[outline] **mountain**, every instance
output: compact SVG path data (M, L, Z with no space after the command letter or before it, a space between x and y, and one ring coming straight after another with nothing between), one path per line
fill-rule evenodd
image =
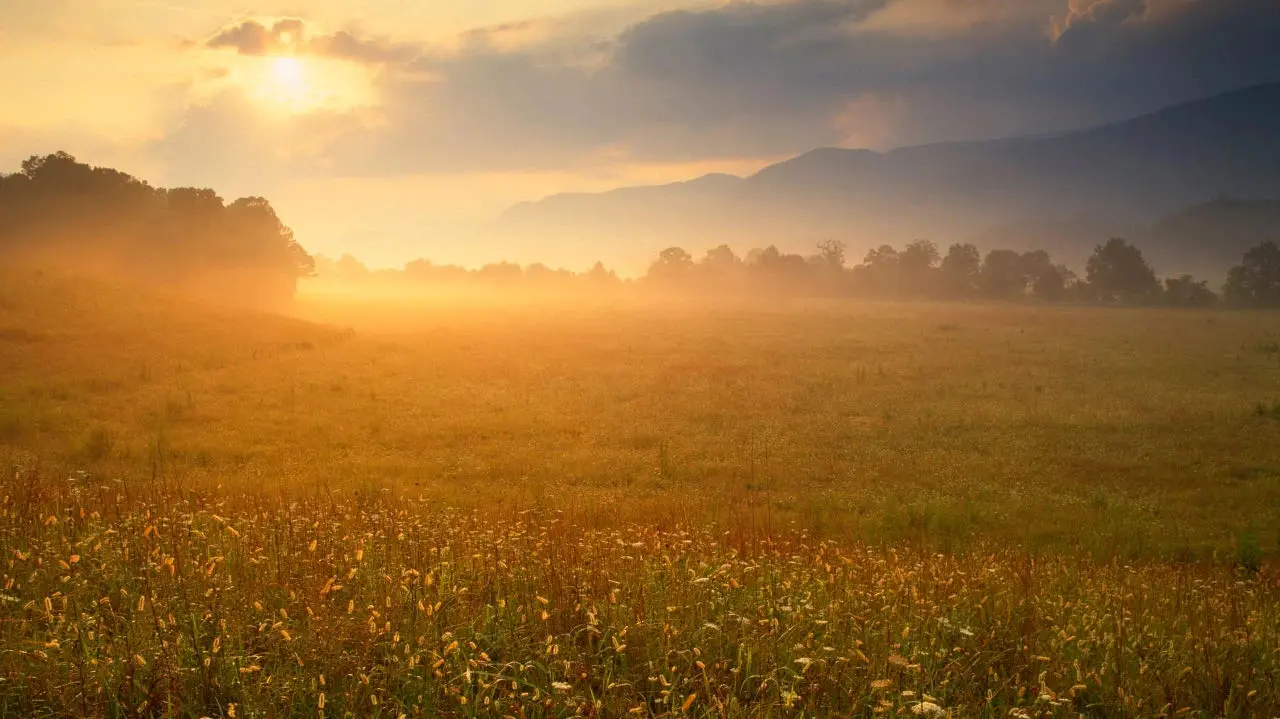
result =
M625 188L601 194L559 195L513 207L498 219L497 230L509 242L550 239L555 248L598 256L651 256L664 246L683 245L696 253L723 241L741 249L771 243L793 251L809 250L817 240L833 237L847 241L855 257L868 247L926 237L940 244L973 239L986 246L1025 231L1029 243L1053 251L1060 249L1048 240L1061 235L1071 256L1111 235L1147 228L1156 233L1162 220L1194 226L1195 221L1173 217L1186 208L1224 198L1256 199L1280 197L1280 83L1270 83L1184 104L1114 124L1050 136L916 146L884 152L822 148L765 168L747 179L716 175L665 186ZM1167 245L1157 252L1179 264L1218 264L1229 259L1202 247L1186 247L1185 263L1178 247ZM1178 243L1204 240L1178 235ZM1065 237L1088 233L1089 241Z

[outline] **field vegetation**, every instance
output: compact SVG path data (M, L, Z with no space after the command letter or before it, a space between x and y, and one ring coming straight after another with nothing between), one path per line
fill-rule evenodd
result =
M0 553L0 716L1018 716L1274 716L1280 713L1280 353L1280 315L1260 312L803 299L665 300L615 295L597 302L415 301L301 295L295 319L212 307L130 286L25 273L0 273Z

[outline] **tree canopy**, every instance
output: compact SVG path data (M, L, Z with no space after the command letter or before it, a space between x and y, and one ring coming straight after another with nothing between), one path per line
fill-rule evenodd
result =
M1241 264L1234 267L1229 271L1227 283L1224 291L1228 300L1240 305L1260 307L1280 307L1280 247L1274 242L1268 241L1248 251L1245 255Z
M0 255L10 261L22 261L76 270L100 271L123 277L224 296L250 304L274 304L292 297L298 278L312 273L314 262L264 197L244 197L228 204L211 189L183 187L170 189L158 188L120 171L83 164L64 151L45 156L34 156L23 162L19 172L0 176Z
M1096 247L1086 266L1086 278L1104 300L1132 302L1143 302L1158 295L1160 286L1153 269L1148 265L1141 251L1121 238L1112 238L1106 244Z

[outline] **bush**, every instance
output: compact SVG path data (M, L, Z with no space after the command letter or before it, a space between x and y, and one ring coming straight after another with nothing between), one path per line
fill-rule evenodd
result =
M1261 569L1262 549L1257 533L1250 529L1239 533L1236 538L1235 564L1241 570L1251 575L1256 573Z

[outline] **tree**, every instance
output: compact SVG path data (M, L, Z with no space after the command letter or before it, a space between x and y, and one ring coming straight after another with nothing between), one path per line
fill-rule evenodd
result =
M837 240L831 240L829 239L818 244L819 256L827 267L837 273L843 271L846 263L846 248L845 244Z
M606 269L602 262L597 261L584 277L590 283L598 287L613 286L619 284L619 279L614 271Z
M969 297L977 292L982 260L978 249L973 244L952 244L949 249L946 256L942 259L940 273L943 292L949 297Z
M1228 301L1236 305L1258 307L1280 307L1280 246L1273 242L1268 241L1246 252L1241 264L1234 267L1229 271L1224 293Z
M1112 238L1104 245L1096 247L1086 266L1086 280L1095 288L1100 298L1110 301L1143 301L1151 299L1158 295L1160 287L1153 270L1147 263L1139 249L1119 238Z
M333 265L331 269L334 275L343 279L354 280L359 280L368 278L371 274L370 269L358 259L349 253L343 253Z
M687 280L694 267L693 257L686 251L678 247L671 247L660 251L658 259L649 267L648 278L653 281L666 284L678 283Z
M1058 301L1072 297L1077 291L1081 283L1076 273L1064 264L1055 263L1051 274L1043 276L1037 281L1032 290L1036 296L1047 300Z
M791 292L804 288L810 276L809 267L804 257L797 254L784 253L772 245L757 253L753 253L753 260L748 266L752 276L770 290Z
M898 293L900 285L900 256L896 249L888 245L884 245L868 251L861 265L854 269L859 286L874 294L889 295Z
M700 263L701 272L707 280L714 284L723 285L740 273L743 263L729 246L723 244L707 251Z
M524 270L519 264L504 261L496 263L486 264L479 269L477 273L478 278L496 284L506 284L513 283L522 279L524 275Z
M940 257L936 244L927 240L918 239L907 245L899 255L899 277L903 291L913 295L927 295L932 293L934 286L932 276Z
M543 263L533 263L524 268L523 275L525 281L532 285L539 285L543 286L552 285L558 278L558 272L552 269Z
M1025 283L1030 285L1031 294L1035 297L1049 301L1061 300L1067 295L1067 284L1075 279L1075 274L1063 265L1054 263L1048 253L1042 249L1024 253L1019 260Z
M1027 283L1022 256L1011 250L992 250L986 255L979 277L979 285L984 295L998 299L1013 299L1025 295Z
M1190 275L1185 274L1177 278L1165 278L1164 302L1170 306L1191 308L1210 307L1217 303L1218 295L1207 288L1207 281L1197 281Z
M48 155L31 157L21 164L21 172L0 179L0 249L4 261L23 260L65 269L98 272L233 298L239 301L276 305L293 297L298 278L312 275L316 261L297 243L292 230L282 222L266 198L245 197L226 204L213 190L202 188L157 188L120 171L83 164L64 151Z

